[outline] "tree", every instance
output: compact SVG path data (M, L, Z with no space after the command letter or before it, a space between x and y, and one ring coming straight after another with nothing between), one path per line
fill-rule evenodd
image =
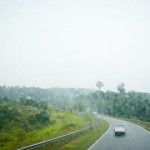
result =
M19 111L12 108L9 106L9 107L5 105L3 106L4 105L0 105L0 129L9 127L9 123L10 125L12 121L18 121L17 117L20 116L20 113L18 112Z
M124 89L125 85L126 84L122 83L118 85L117 88L120 93L125 93L125 87Z
M46 124L44 123L49 123L50 121L49 116L46 111L41 111L41 112L35 115L35 116L38 122L39 121L41 123Z
M37 118L36 120L35 115L30 115L28 119L30 124L33 125L35 125L37 122Z
M97 81L96 85L100 91L100 88L104 86L102 82L101 81Z

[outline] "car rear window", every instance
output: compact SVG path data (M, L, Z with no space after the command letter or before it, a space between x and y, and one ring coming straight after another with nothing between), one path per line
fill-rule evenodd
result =
M125 126L123 125L117 125L116 128L125 128Z

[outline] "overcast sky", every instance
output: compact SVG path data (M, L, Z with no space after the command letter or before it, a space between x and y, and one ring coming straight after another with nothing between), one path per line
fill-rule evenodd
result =
M132 90L146 92L150 92L150 0L0 0L0 85L15 86L31 86L47 88L54 87L92 88L95 88L95 85L98 80L103 82L104 84L103 90L111 90L116 91L117 85L123 82L127 91Z

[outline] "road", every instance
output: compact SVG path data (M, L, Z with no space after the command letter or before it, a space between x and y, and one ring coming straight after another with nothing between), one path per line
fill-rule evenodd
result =
M134 124L124 121L117 119L115 119L107 117L99 116L110 123L110 127L109 128L104 135L93 144L88 150L150 150L150 132L149 132L138 126ZM121 136L115 136L114 133L114 128L116 124L124 124L126 127L126 134Z

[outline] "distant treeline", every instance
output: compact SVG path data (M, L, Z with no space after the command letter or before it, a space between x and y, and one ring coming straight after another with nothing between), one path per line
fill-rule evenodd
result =
M79 89L69 88L52 88L46 89L31 87L27 87L23 86L23 87L18 86L12 87L0 86L0 99L2 99L5 97L12 100L11 101L12 103L16 102L20 100L20 98L30 99L46 101L49 104L54 105L61 108L65 108L67 106L71 104L75 101L78 96L83 95L87 95L95 91L95 90L88 89L84 89L80 88Z
M87 95L83 95L78 97L75 103L72 108L73 109L78 111L93 112L97 112L114 116L129 118L134 118L139 119L145 121L149 121L150 123L150 94L146 93L141 93L132 91L127 93L123 92L118 93L110 91L105 92L99 91Z
M27 98L20 98L20 99L16 101L15 99L9 98L5 96L6 97L0 98L0 105L1 103L14 104L28 106L37 107L39 109L45 110L49 107L48 106L47 102L39 100L34 100L30 98L29 99Z
M73 103L79 95L87 95L93 92L95 90L85 89L61 88L41 89L42 88L28 87L18 87L20 86L12 87L0 86L0 130L11 130L16 127L18 128L22 128L27 131L30 131L37 128L42 128L40 127L46 126L55 122L55 120L51 120L50 117L50 113L51 111L47 104L49 104L57 106L61 108L64 108Z
M105 91L107 92L100 91L100 87L98 91L88 89L84 89L62 88L57 88L45 89L30 87L31 88L25 87L11 87L1 86L0 89L0 105L4 107L5 107L4 103L12 105L25 106L30 106L35 107L40 110L44 111L48 109L48 104L54 105L61 108L79 111L88 112L97 112L106 114L114 116L129 118L136 118L145 121L149 121L150 123L150 94L148 93L142 93L133 91L127 92L125 92L124 86L122 83L121 86L119 84L118 89L119 92ZM34 114L28 118L29 123L32 124L35 122L38 122L38 115ZM17 109L15 109L13 113L15 114L16 118L13 118L10 113L10 117L9 116L7 117L16 120L19 114L19 113ZM12 111L13 110L8 107L7 106L8 112L8 113ZM5 116L6 115L1 115L1 119L4 118L8 118ZM2 108L1 108L0 112L3 112L3 109L6 111L6 108ZM44 117L46 118L45 113L41 113L41 115L45 115ZM0 123L3 125L3 122Z

